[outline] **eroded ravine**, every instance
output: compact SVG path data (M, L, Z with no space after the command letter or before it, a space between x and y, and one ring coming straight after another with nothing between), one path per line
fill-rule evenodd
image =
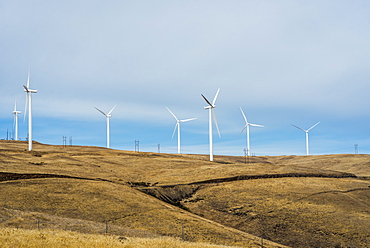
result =
M181 201L190 198L201 188L206 186L210 184L215 184L231 182L236 181L247 180L264 179L287 178L297 178L301 177L310 178L358 178L354 174L342 172L329 172L325 173L293 173L271 174L249 175L242 175L231 177L220 178L201 181L184 184L171 185L153 186L140 186L130 185L143 192L153 196L165 202L176 206L183 207L181 204Z

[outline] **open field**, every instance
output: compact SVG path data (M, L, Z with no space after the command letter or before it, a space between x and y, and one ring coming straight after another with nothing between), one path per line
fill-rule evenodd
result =
M208 156L146 153L139 153L94 147L71 147L53 146L34 143L34 151L28 153L26 142L0 141L0 227L45 228L66 229L85 233L104 234L109 223L109 234L130 237L155 238L161 236L183 237L189 241L248 247L261 247L261 241L265 247L327 247L344 246L365 247L370 245L370 155L283 156L269 157L251 157L247 164L244 157L215 156L215 162L208 162Z

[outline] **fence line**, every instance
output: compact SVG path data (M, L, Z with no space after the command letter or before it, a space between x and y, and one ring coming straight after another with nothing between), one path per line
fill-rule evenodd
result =
M28 229L36 229L40 230L46 229L57 230L72 231L82 233L112 235L127 237L150 238L154 238L168 236L178 238L184 241L197 241L192 239L193 236L190 229L186 227L185 223L178 224L169 228L173 230L173 234L162 235L144 230L134 229L129 227L125 227L121 225L116 225L107 220L102 222L83 221L71 224L59 222L57 220L51 221L44 221L40 218L38 218L33 221L28 222L14 223L6 221L0 222L0 228L5 227L10 227ZM266 247L267 244L264 235L262 235L255 240L248 242L248 243L254 247ZM226 238L214 232L211 237L204 237L208 240L205 242L218 243ZM327 240L321 240L316 242L322 247L334 247L332 242ZM342 247L361 247L360 243L356 244L355 241L351 241L350 244L341 244ZM364 244L368 244L367 238L365 236L361 243ZM247 241L243 238L236 241L240 244Z
M27 222L16 223L4 221L5 222L0 222L0 228L5 227L9 227L29 229L39 229L37 230L50 229L59 230L74 231L82 233L101 234L109 234L122 236L150 238L151 237L160 237L161 235L156 234L149 231L130 228L131 227L123 227L122 225L118 225L112 224L107 220L103 223L88 221L83 221L71 224L72 223L64 223L56 221L43 221L39 218L36 220L31 222Z
M222 234L214 233L210 236L203 236L204 241L197 240L189 228L187 228L185 223L179 223L176 225L170 226L169 229L173 230L173 234L168 234L162 235L144 230L135 229L128 227L124 227L121 225L116 225L107 220L103 222L98 222L82 221L85 223L60 223L56 220L52 221L43 221L42 218L38 218L33 221L18 223L4 222L0 222L0 228L5 227L11 227L35 230L36 229L40 231L48 229L49 230L60 230L102 235L114 235L122 237L154 238L163 237L171 237L180 239L183 241L197 242L218 243L218 244L223 243L227 244L223 241L225 237ZM262 247L258 240L255 239L253 247ZM244 237L238 240L239 244L245 243L249 243Z

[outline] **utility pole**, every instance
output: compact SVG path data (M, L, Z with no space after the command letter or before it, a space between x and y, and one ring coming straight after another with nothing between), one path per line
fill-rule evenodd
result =
M355 154L358 154L358 144L356 144L354 145L355 149Z
M160 153L160 144L157 145L158 149L158 153Z
M63 136L63 146L65 149L66 145L66 136Z
M70 136L69 139L69 146L72 146L72 136Z
M245 163L247 163L247 149L245 148L242 150L244 151Z
M140 141L139 140L135 140L135 152L139 152L139 145Z

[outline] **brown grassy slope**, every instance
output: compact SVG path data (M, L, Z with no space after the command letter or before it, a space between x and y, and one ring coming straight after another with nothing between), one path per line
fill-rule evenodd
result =
M77 247L82 248L99 248L103 247L118 248L145 248L149 247L154 248L172 247L187 248L228 248L225 246L220 246L201 243L184 242L174 238L164 237L147 239L149 238L128 238L103 235L91 235L68 231L54 230L42 230L41 232L36 230L26 230L10 228L0 229L0 247L4 248L25 247L41 248L58 247L69 247L73 248Z
M293 172L319 172L326 173L332 164L334 158L339 166L334 170L345 172L350 172L364 176L370 176L370 155L353 155L358 161L352 164L355 169L340 167L342 159L336 155L303 157L291 156L295 159L285 156L277 157L251 157L251 163L243 164L244 157L236 157L216 156L216 162L209 162L207 156L195 155L186 155L143 153L127 152L95 147L72 147L52 146L35 143L33 152L25 152L26 142L14 142L0 141L0 170L4 172L32 173L50 173L93 178L102 178L118 182L137 182L158 183L158 185L183 184L212 179L243 175L251 175ZM313 162L307 165L301 161L316 159L321 158L320 166L326 166L324 170L317 167L318 163ZM345 166L350 167L350 161Z
M186 240L192 241L225 244L253 245L260 241L252 236L223 226L204 219L173 206L163 203L156 199L135 190L127 186L106 182L100 182L72 179L55 179L34 179L0 182L0 208L17 210L26 213L32 213L33 218L18 217L14 215L2 216L2 226L9 226L28 227L33 224L35 229L37 219L41 218L41 228L48 227L50 222L55 227L66 229L73 222L73 230L93 232L99 227L94 227L94 223L104 223L109 220L109 232L121 235L137 236L137 232L128 232L121 229L144 231L147 234L168 235L177 237L181 236L181 225L184 224L186 229L185 236ZM91 221L92 231L89 231L90 227L87 222L82 222L79 227L70 219ZM50 215L66 218L68 222L61 219L56 220ZM105 231L100 224L100 233Z
M247 160L247 164L253 164L259 166L263 164L269 168L271 165L274 171L283 173L287 171L289 172L296 171L318 171L325 170L352 173L360 177L370 177L370 155L362 154L335 154L331 155L302 156L267 156L251 157L246 160L244 157L230 156L218 156L219 159L226 162L243 164Z
M351 178L340 179L326 178L279 178L275 179L261 179L231 182L214 185L208 185L197 192L192 198L184 200L183 204L193 212L210 219L252 234L265 237L276 242L295 247L345 247L353 245L361 247L366 247L370 245L370 182Z
M232 182L214 185L206 185L191 198L183 201L186 207L198 214L219 222L259 236L263 235L271 240L295 247L314 247L355 246L366 247L370 246L370 182L366 180L360 180L353 178L340 179L322 178L274 178ZM311 171L334 171L352 173L361 178L368 179L370 175L370 155L361 155L342 154L338 155L253 157L249 158L249 165L254 165L258 168L263 163L278 173ZM239 157L224 157L224 161L235 162L245 162Z
M160 180L164 176L177 173L174 164L180 163L184 164L186 159L177 156L167 155L156 156L152 154L138 154L91 147L74 147L63 150L61 147L35 144L33 153L25 151L20 148L26 145L21 142L0 142L0 167L2 172L23 173L40 173L69 175L74 177L99 178L113 182L62 178L48 178L13 180L0 182L0 220L2 226L35 227L37 219L41 219L42 228L46 227L61 228L70 228L71 224L73 230L88 232L94 232L100 228L100 232L104 232L104 221L109 220L110 233L138 236L136 231L129 234L127 230L144 230L146 235L162 235L181 236L181 227L184 223L186 240L208 242L222 244L252 246L259 246L260 239L248 234L223 226L162 202L127 186L124 182L149 181L153 177ZM274 243L266 241L267 246L278 247ZM155 173L156 168L163 173Z
M25 151L27 145L23 142L12 142L0 141L0 171L4 172L60 174L79 177L110 179L123 192L131 188L121 184L128 182L142 182L160 185L184 184L208 180L247 175L256 175L290 173L320 173L324 175L330 173L350 172L365 177L370 175L370 156L365 155L290 156L268 157L252 157L246 165L243 157L215 156L216 162L209 162L207 156L195 155L181 155L127 152L94 147L63 147L35 144L33 153ZM340 227L347 225L341 218L336 221L336 215L332 215L329 206L336 210L342 205L370 204L365 190L348 194L354 201L339 199L316 205L304 203L302 208L292 207L297 199L291 196L298 192L302 192L302 197L326 191L345 190L337 185L342 179L322 179L314 191L306 191L307 185L316 184L317 179L307 178L290 179L286 178L275 179L271 178L236 182L220 183L213 189L213 185L201 185L201 190L185 204L193 211L217 222L270 238L285 244L298 244L304 240L311 240L314 236L316 244L323 242L329 237L340 240L337 242L347 242L354 234L356 230L339 232ZM171 235L180 232L179 226L187 212L182 212L180 216L175 216L166 212L143 210L137 207L138 211L131 216L115 220L118 226L133 223L143 226L145 230L157 232L153 226L165 223L163 231ZM75 179L38 179L36 186L43 185L51 191L46 190L32 193L37 199L47 192L50 197L43 202L56 204L54 210L38 206L41 210L53 215L56 211L60 216L70 217L67 210L63 211L64 205L72 205L68 189L62 194L52 194L56 189L51 186L57 181L67 185ZM77 213L86 218L90 216L82 210L88 209L96 202L91 202L92 195L81 193L88 189L103 199L107 197L100 188L108 187L108 182L94 182L85 180L86 184L78 186L74 184L69 188L80 188L80 192L75 192L75 198L80 199ZM227 237L229 231L210 229L202 224L206 220L192 216L196 221L185 219L195 227L199 227L190 238L207 240L219 232L223 233L217 241L231 244L243 243L239 235L234 233ZM368 212L356 209L346 216L352 221L367 220ZM316 214L317 219L327 220L314 225L307 220ZM105 211L104 215L108 217L117 212L99 207ZM348 179L344 185L352 185L357 179ZM291 182L291 187L281 187L281 182ZM251 211L242 204L251 204L255 207ZM37 211L27 205L23 211ZM91 215L99 221L104 220L94 215L93 209ZM233 195L225 189L234 187ZM168 222L177 223L168 229ZM32 187L21 188L27 193ZM339 229L328 229L328 226L337 226ZM7 194L14 194L10 186ZM145 195L141 194L136 199L143 199ZM250 186L252 181L256 182L256 186ZM269 194L270 191L275 192L274 197ZM98 187L94 190L95 185L105 185ZM231 208L225 210L224 205ZM271 209L269 214L265 209ZM128 210L119 210L124 213ZM138 201L137 206L142 206ZM174 208L176 213L179 208ZM332 193L339 195L343 193Z
M315 169L332 170L345 172L352 173L360 177L370 177L370 155L352 154L337 154L335 155L306 156L295 156L275 157L271 157L270 160L271 162L279 165L280 164L287 166L299 165L301 167L311 168Z

